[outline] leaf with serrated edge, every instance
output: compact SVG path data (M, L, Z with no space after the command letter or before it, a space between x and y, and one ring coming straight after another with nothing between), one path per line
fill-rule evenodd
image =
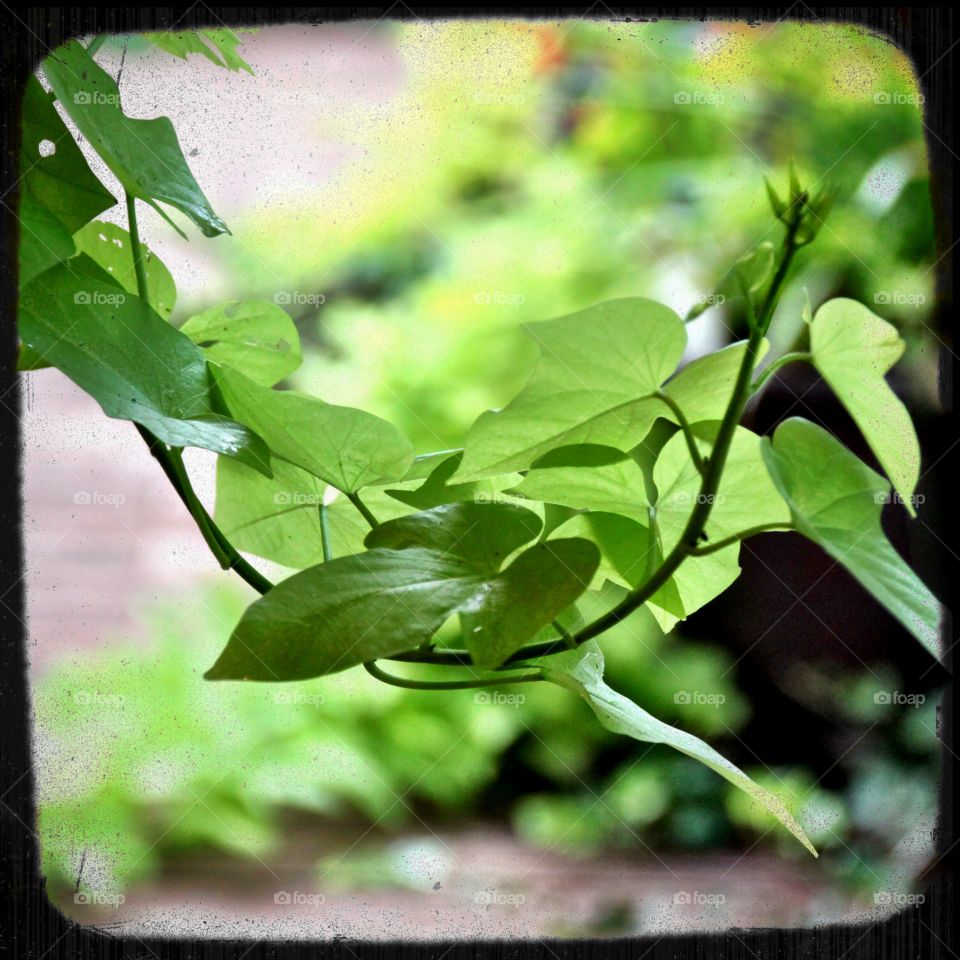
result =
M302 361L299 337L295 324L288 314L278 306L266 301L229 301L206 310L189 318L180 328L181 332L199 345L210 360L236 369L260 385L272 386L297 369Z
M468 432L463 461L454 479L460 482L524 469L555 447L582 443L606 445L627 451L643 439L664 404L648 398L676 368L687 340L682 321L671 309L653 301L636 297L604 302L566 317L526 326L526 330L539 344L541 359L525 388L504 410L483 413Z
M889 484L822 428L801 418L790 418L777 428L772 443L766 439L762 448L763 458L774 482L789 505L795 527L846 568L934 657L938 657L941 614L939 602L888 542L881 525L882 504L889 498Z
M221 366L214 366L214 375L225 404L231 415L248 424L263 437L274 455L304 469L345 493L353 493L370 484L399 479L406 473L412 463L413 451L409 442L395 426L363 410L329 404L317 398L291 391L278 391L260 385L235 370Z
M871 449L912 516L915 512L912 497L918 481L920 468L920 447L909 412L888 384L884 376L903 355L905 343L894 326L876 315L863 304L850 299L838 298L827 302L818 309L810 325L811 354L816 367L861 430Z
M543 678L574 692L583 697L606 729L644 742L665 744L704 764L751 797L790 831L812 855L818 855L801 826L789 811L782 799L755 783L741 770L700 739L658 720L639 706L609 687L603 680L604 661L600 647L591 641L578 650L556 656L542 662Z

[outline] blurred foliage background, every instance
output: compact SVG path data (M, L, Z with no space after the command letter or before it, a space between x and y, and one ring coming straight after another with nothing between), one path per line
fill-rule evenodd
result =
M934 247L922 119L910 65L892 46L852 28L817 25L502 23L373 26L394 44L405 75L396 96L360 115L321 117L325 136L350 143L364 156L324 189L301 188L231 224L235 236L216 247L234 298L286 299L304 340L305 362L290 384L334 402L363 406L401 425L421 452L458 446L478 413L506 402L524 384L534 355L519 326L624 294L656 297L685 313L749 247L780 234L765 198L763 175L782 184L790 157L806 182L836 184L837 204L815 245L802 258L774 325L774 352L789 349L801 332L800 306L840 295L859 298L900 327L910 346L895 383L918 418L936 414L936 336L932 329ZM718 777L664 748L645 748L602 731L579 699L526 684L521 703L482 703L472 693L432 694L386 688L358 672L275 689L201 681L246 598L218 581L145 613L151 640L55 667L35 688L44 868L54 889L72 890L82 856L84 884L115 890L156 875L170 856L219 848L243 858L269 856L292 809L324 819L376 824L375 836L389 836L416 823L507 823L523 841L580 855L616 846L636 853L766 848L790 858L805 855ZM904 662L881 645L869 668L796 653L801 709L828 722L836 737L810 744L808 731L784 723L754 670L747 679L722 617L708 609L668 637L642 611L605 640L611 683L657 716L705 738L767 786L788 790L823 857L817 867L859 895L904 887L934 824L937 774L936 695L915 708L877 701L877 692L904 690ZM720 306L690 325L691 357L737 337L743 319ZM740 739L759 727L783 745L772 771ZM212 304L202 289L182 289L174 323ZM906 643L889 627L885 641Z

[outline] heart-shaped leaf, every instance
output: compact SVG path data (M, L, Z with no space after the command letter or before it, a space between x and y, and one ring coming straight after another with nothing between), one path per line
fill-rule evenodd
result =
M362 552L370 527L354 505L312 474L274 456L271 462L273 477L268 478L236 461L220 458L217 465L215 518L219 527L239 549L290 568L303 569L323 562L319 509L325 503L331 553L335 558ZM387 521L410 512L412 508L401 503L378 487L366 487L364 493L364 503L379 521Z
M217 366L213 371L223 400L232 416L247 424L265 439L273 454L309 472L345 493L353 493L368 485L399 479L406 473L413 459L413 451L409 442L395 426L365 411L326 403L320 399L291 391L278 391L260 385L232 368Z
M165 216L158 203L166 203L181 211L207 236L213 237L228 231L226 225L214 212L195 180L186 162L173 126L169 118L133 119L122 112L118 85L90 56L79 42L72 40L57 49L43 61L42 69L63 109L121 183L126 192L149 203Z
M885 375L903 354L905 344L894 326L877 316L863 304L850 299L838 298L827 302L818 309L810 325L811 356L816 367L859 427L873 452L911 515L915 515L912 497L919 477L920 463L919 443L909 412L885 380Z
M181 332L200 346L210 360L236 369L258 384L272 386L299 367L302 361L298 331L289 315L279 307L266 301L231 301L208 309L188 319L180 328Z
M74 237L78 250L88 256L109 274L121 286L130 293L136 295L139 291L131 251L129 233L118 225L102 221L95 221L88 224L76 233ZM167 268L151 250L141 243L150 306L164 319L170 319L176 300L176 288L174 279Z
M387 493L401 502L419 510L426 510L439 505L470 500L481 503L499 501L503 491L515 486L522 478L518 472L466 483L449 483L459 466L462 458L462 451L450 451L439 455L431 455L418 458L405 476L406 481L414 479L425 468L429 466L429 471L421 484L412 489L388 488Z
M578 445L559 448L541 458L520 484L511 491L526 498L583 510L604 511L646 521L649 508L642 469L629 456L613 448L594 445Z
M640 297L608 301L568 316L525 327L540 347L541 358L530 380L517 397L501 412L489 411L481 415L468 432L463 459L455 479L465 481L525 469L553 448L575 444L600 444L627 451L642 440L664 404L648 398L674 370L682 354L687 337L681 320L670 308Z
M760 449L760 437L743 427L737 427L732 441L719 487L713 498L713 504L706 529L708 544L760 525L790 523L790 511L769 476ZM690 515L700 497L701 475L692 462L683 436L678 433L669 440L662 450L654 468L654 479L658 492L656 508L663 548L666 553L678 542ZM704 423L694 429L702 438L697 441L703 455L709 457L717 423Z
M540 524L535 515L511 505L457 503L383 524L371 534L370 542L403 545L401 550L381 546L308 569L279 584L248 608L220 658L206 676L210 679L297 680L338 671L366 661L410 650L430 640L445 620L458 612L467 626L468 644L479 666L495 666L521 647L577 598L590 580L599 558L596 548L587 541L569 540L531 546L502 571L497 563L535 536Z
M41 359L57 367L99 402L107 416L139 422L162 440L177 447L196 446L239 458L269 472L269 453L260 438L247 427L222 415L215 403L207 365L200 350L139 299L129 293L88 257L82 254L45 272L28 286L21 297L19 315L20 337Z
M663 552L651 536L647 526L620 515L600 512L590 512L573 517L555 529L550 537L577 537L587 539L596 544L600 550L601 562L591 587L599 588L606 579L628 589L635 589L663 559ZM665 633L727 589L740 574L738 545L705 556L687 558L670 579L645 604Z
M562 654L543 661L542 668L545 679L571 690L584 698L605 728L643 742L665 744L706 765L749 796L784 825L813 855L818 856L801 826L792 815L782 799L754 782L741 770L700 739L658 720L639 706L609 687L603 680L604 662L602 653L595 642L589 642L581 649Z
M881 524L882 505L889 497L889 484L822 428L801 418L791 418L778 426L772 444L766 439L761 449L768 471L790 508L795 528L820 546L846 569L936 658L941 618L939 603L886 539Z

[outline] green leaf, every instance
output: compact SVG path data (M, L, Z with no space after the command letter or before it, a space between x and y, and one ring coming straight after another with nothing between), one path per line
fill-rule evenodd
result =
M443 504L471 500L479 503L500 501L502 491L514 486L523 478L516 472L469 483L448 483L459 467L462 457L462 451L447 451L438 456L430 455L416 460L404 479L412 480L426 468L431 467L423 482L414 489L387 489L387 493L399 501L420 510L426 510Z
M704 764L747 794L781 823L816 857L816 852L799 823L790 813L782 799L755 783L741 770L700 739L658 720L640 707L608 686L603 679L604 662L602 653L594 641L579 650L556 656L542 664L544 678L576 693L585 699L605 728L644 742L665 744Z
M216 215L197 184L184 158L174 127L168 118L134 119L122 113L118 85L87 53L83 46L72 40L57 49L42 62L43 71L63 109L121 183L126 192L149 203L165 216L157 203L166 203L181 211L207 236L215 236L228 231L224 222Z
M646 521L649 507L642 470L636 462L627 455L613 448L594 445L580 445L558 448L537 462L535 468L529 471L523 481L511 491L526 498L583 510L604 511Z
M886 538L881 525L882 504L889 498L889 483L863 463L825 430L801 418L791 418L777 427L772 444L765 440L762 450L767 469L790 508L794 525L849 571L933 656L937 658L941 615L939 602L906 564Z
M71 236L84 225L116 202L90 169L81 151L36 77L30 76L27 82L23 104L21 157L21 201L19 213L21 232L19 256L21 290L36 275L72 255L75 250Z
M233 70L243 70L252 75L254 71L239 55L236 50L243 40L227 27L213 30L189 31L169 33L148 33L143 35L158 48L186 61L188 54L196 53L201 55L218 66Z
M489 580L474 602L460 609L465 641L476 665L489 668L500 664L575 600L586 588L600 559L596 546L584 540L566 539L537 544L518 556L500 576L496 576L507 559L518 549L536 537L543 524L538 516L525 508L510 504L483 504L464 502L445 505L385 523L368 534L366 546L398 549L427 548L462 561L468 567Z
M690 424L705 421L722 419L733 390L746 347L746 341L741 341L700 357L692 361L670 379L663 389L679 406ZM676 419L672 411L663 403L658 415L676 423ZM757 360L761 360L769 345L764 339L758 352Z
M756 526L777 523L790 524L790 512L768 473L760 449L760 437L743 427L737 426L706 528L708 544ZM669 551L677 543L700 494L701 476L692 462L682 434L678 433L671 438L664 447L654 467L654 479L658 492L656 507L664 552ZM703 456L709 456L718 424L710 422L702 424L694 430L704 439L698 439L698 446Z
M901 357L906 346L895 327L877 316L864 305L854 300L838 298L827 302L818 309L810 326L811 352L814 364L859 427L882 468L888 475L911 515L915 515L912 497L919 477L920 463L919 444L909 412L885 380L885 374Z
M261 469L270 470L266 446L250 429L221 415L213 399L207 365L200 350L139 299L130 294L88 257L82 254L45 272L28 286L20 299L19 320L21 338L41 359L57 367L99 402L107 416L139 422L162 440L175 446L196 446L259 464Z
M200 346L210 360L236 369L258 384L272 386L299 367L302 361L298 331L289 315L279 307L266 301L231 301L206 310L188 319L179 330Z
M219 527L239 549L290 568L303 569L323 562L319 512L326 493L328 526L332 555L336 557L362 552L369 526L352 503L310 473L275 457L271 462L273 477L269 478L233 460L221 458L217 462L215 519ZM403 515L411 510L378 487L366 487L363 501L381 522Z
M131 294L137 295L138 289L136 274L131 253L129 233L118 225L102 221L93 221L77 232L74 237L79 252L84 253L108 273L121 286ZM141 243L150 306L164 319L170 319L176 300L176 288L174 280L168 269L151 250Z
M643 439L663 405L661 401L648 399L678 364L687 340L683 324L673 311L658 303L638 297L609 301L568 316L525 327L540 347L541 358L530 380L517 397L501 412L489 411L481 415L468 432L463 460L456 476L460 482L525 469L549 451L561 446L583 443L600 444L627 451Z
M600 565L591 587L597 590L605 579L628 589L634 589L645 580L654 565L662 562L663 553L651 538L648 526L622 516L609 513L595 512L576 516L559 526L550 536L579 537L590 540L598 546L601 556ZM666 584L655 593L646 604L664 633L671 631L678 621L683 620L727 589L740 574L738 545L705 556L687 558Z
M495 666L517 650L580 595L598 563L596 547L585 541L569 540L531 546L500 572L496 560L520 547L538 530L537 518L511 505L458 503L381 525L370 540L405 545L401 550L380 547L315 566L281 582L247 609L220 658L206 675L207 679L295 680L332 673L374 659L393 655L427 643L450 616L459 613L467 626L467 643L480 666ZM419 540L445 547L446 551L415 545ZM461 541L444 531L447 526L461 534Z
M262 386L235 370L218 366L212 370L224 402L231 415L247 424L265 439L273 454L301 468L346 493L353 493L370 484L398 479L404 475L412 463L413 453L410 443L395 426L365 411L326 403L320 399L291 391L278 391Z
M468 563L478 573L487 576L497 573L512 553L535 538L542 528L542 522L533 512L511 504L483 504L460 502L444 505L383 523L367 535L365 545L370 548L406 549L412 547L424 547Z

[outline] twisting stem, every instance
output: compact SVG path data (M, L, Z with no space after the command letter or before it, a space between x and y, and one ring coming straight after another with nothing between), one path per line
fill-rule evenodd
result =
M379 526L379 523L367 506L362 501L358 493L347 493L346 496L361 514L373 530Z
M705 469L704 461L698 449L691 426L676 401L663 391L658 391L652 396L667 405L676 418L683 432L691 459L699 473L703 474Z
M158 461L178 495L189 511L206 543L222 568L234 570L243 580L263 595L272 588L273 584L242 557L218 527L195 493L184 465L180 448L169 447L139 423L135 425L151 453ZM142 245L139 236L134 197L127 192L126 203L131 250L137 283L138 296L148 307L150 303Z
M693 556L705 556L723 549L733 544L763 532L790 531L796 528L790 523L768 523L753 527L729 536L713 543L695 547L689 552Z
M428 690L447 690L472 689L517 683L541 681L543 678L540 672L493 678L457 681L422 681L403 678L387 673L377 666L375 661L364 662L364 667L369 674L382 682L407 689Z

